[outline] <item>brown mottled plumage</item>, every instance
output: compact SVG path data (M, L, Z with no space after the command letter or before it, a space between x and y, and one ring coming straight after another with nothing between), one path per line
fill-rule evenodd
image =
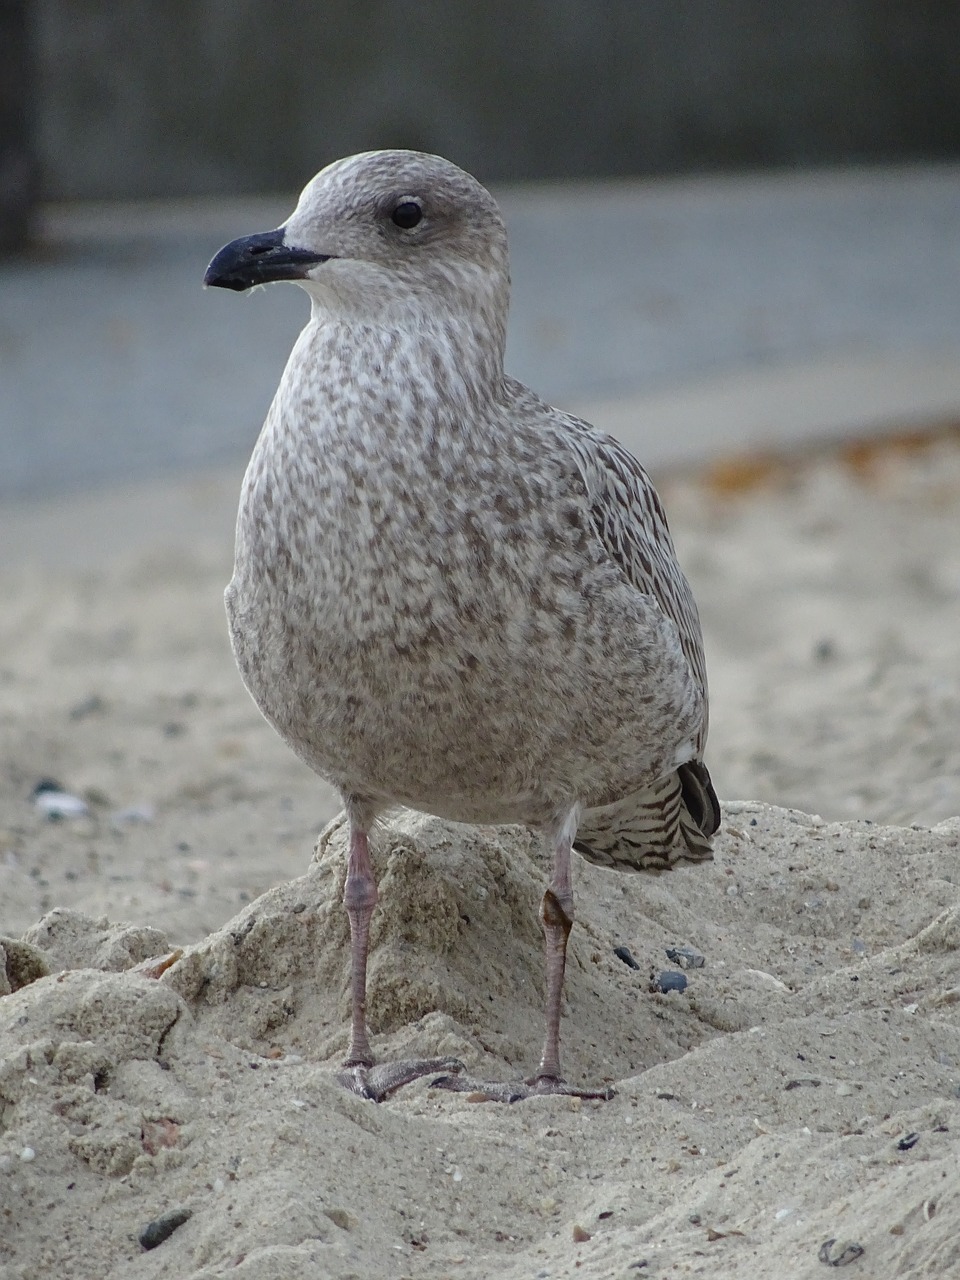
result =
M206 282L239 289L276 279L295 279L311 295L312 315L295 346L243 481L234 576L225 594L233 646L244 681L265 716L302 759L339 789L352 824L346 899L353 935L354 1013L349 1059L351 1087L382 1097L366 1070L373 1063L363 1015L367 932L376 894L366 841L370 825L384 809L400 804L462 822L523 823L541 830L556 855L554 874L541 911L548 947L548 1035L540 1069L526 1092L561 1091L558 1033L564 950L573 914L570 845L601 864L629 871L707 857L720 812L702 757L707 728L707 690L699 620L656 494L644 470L618 442L550 406L502 371L509 283L506 231L494 199L473 178L443 159L415 152L383 151L351 157L328 167L310 183L282 229L229 244L211 263Z

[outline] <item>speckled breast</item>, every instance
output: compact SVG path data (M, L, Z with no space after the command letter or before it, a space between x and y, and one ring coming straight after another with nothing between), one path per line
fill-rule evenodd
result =
M584 511L572 457L546 460L518 439L473 447L438 467L435 457L409 440L390 457L387 439L373 449L321 450L300 439L294 448L267 423L246 475L238 522L237 567L226 597L233 646L243 679L263 713L301 758L344 792L400 803L464 821L540 821L575 798L600 804L672 766L671 754L698 715L674 629L602 554Z

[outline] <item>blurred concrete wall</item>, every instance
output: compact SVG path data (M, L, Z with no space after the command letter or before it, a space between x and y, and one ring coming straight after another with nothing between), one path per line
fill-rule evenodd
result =
M32 0L32 19L39 73L36 140L48 198L108 198L296 189L318 166L339 155L370 147L401 145L440 151L489 179L604 176L726 168L960 156L960 3L956 0L489 0L133 0Z
M35 103L35 71L28 13L28 0L0 0L0 255L27 242L31 233L38 190L36 160L33 145L33 111Z

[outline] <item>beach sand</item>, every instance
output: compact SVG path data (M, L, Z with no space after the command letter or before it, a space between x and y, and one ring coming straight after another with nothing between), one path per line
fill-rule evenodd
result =
M713 864L631 877L576 862L577 906L562 1032L569 1078L617 1088L606 1104L545 1097L506 1107L413 1084L379 1107L340 1090L331 1071L346 1046L346 921L340 906L345 845L334 796L281 745L248 699L232 664L223 615L238 469L0 511L0 946L0 1279L76 1277L438 1278L812 1277L843 1256L859 1278L960 1274L960 820L960 444L951 431L784 462L755 458L665 480L661 487L680 553L702 608L712 692L709 761L726 813ZM369 1008L377 1053L459 1056L474 1075L516 1079L537 1065L544 980L537 913L545 861L526 833L399 815L377 837L382 896L373 934ZM51 821L31 799L40 780L54 780L88 805L85 815ZM650 990L676 945L704 953L682 993ZM190 1216L149 1252L138 1241L147 1224L181 1210ZM627 946L639 969L613 954Z

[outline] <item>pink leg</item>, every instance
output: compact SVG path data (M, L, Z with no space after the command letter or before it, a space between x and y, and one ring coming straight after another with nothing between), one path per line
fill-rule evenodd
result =
M348 1055L337 1078L344 1087L361 1097L380 1103L402 1085L437 1071L458 1073L463 1067L457 1059L443 1058L408 1060L375 1066L366 1024L366 979L371 917L378 901L378 892L370 855L366 823L358 819L348 805L351 821L350 847L344 894L344 904L349 918L351 939L351 1028Z
M561 835L555 847L554 868L550 883L543 897L539 913L546 943L546 1033L541 1061L535 1077L535 1081L560 1081L562 1077L560 1066L560 1019L567 944L574 916L571 869L571 842Z
M553 844L554 862L551 878L542 900L540 914L546 945L546 1033L541 1061L535 1076L521 1083L479 1082L463 1076L447 1078L433 1082L435 1086L458 1092L484 1093L491 1101L514 1102L534 1096L556 1094L606 1100L614 1096L612 1088L588 1089L568 1085L562 1078L560 1063L560 1022L567 942L573 924L574 910L572 885L571 854L579 816L579 807L575 807L544 835Z
M351 1034L346 1067L369 1067L374 1063L366 1025L366 979L370 921L379 896L370 857L367 832L352 824L348 867L344 893L344 904L349 918L351 938Z

